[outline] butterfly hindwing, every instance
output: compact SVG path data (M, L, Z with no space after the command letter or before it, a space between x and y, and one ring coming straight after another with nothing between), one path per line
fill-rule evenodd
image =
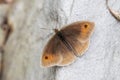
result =
M66 40L71 46L75 52L75 54L74 52L75 56L81 56L87 49L89 45L89 40L83 43L76 38L72 37L74 38L68 37L66 37Z
M62 61L57 65L60 66L64 66L72 63L76 58L76 57L71 50L69 50L67 46L66 46L64 42L61 41L60 50L61 55L62 53Z

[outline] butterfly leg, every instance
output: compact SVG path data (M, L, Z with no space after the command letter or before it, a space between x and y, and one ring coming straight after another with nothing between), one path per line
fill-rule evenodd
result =
M49 33L47 36L39 38L42 40L44 40L48 38L52 35L53 35L53 33Z

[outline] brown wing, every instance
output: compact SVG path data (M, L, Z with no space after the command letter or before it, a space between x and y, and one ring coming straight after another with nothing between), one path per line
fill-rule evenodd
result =
M94 23L93 22L85 21L79 21L74 23L73 23L61 29L61 31L65 36L66 37L73 37L78 39L82 42L84 42L88 40L90 36L93 31L94 27Z
M67 48L63 42L56 36L56 35L52 37L46 46L43 53L42 58L42 65L45 67L49 67L58 65L59 66L63 66L67 64L69 64L74 61L75 57L72 53L71 55L71 53Z
M84 51L88 48L89 42L89 38L91 34L93 31L94 27L94 23L86 21L81 21L83 22L76 22L65 27L66 28L61 29L61 32L63 36L64 36L66 40L72 47L76 52L76 53L78 56L82 55Z

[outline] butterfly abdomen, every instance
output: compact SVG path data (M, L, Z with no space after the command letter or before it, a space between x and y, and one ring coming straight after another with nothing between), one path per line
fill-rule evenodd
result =
M57 36L61 41L65 41L65 38L60 31L58 33L57 31Z
M65 39L65 38L62 32L60 31L57 32L57 37L64 43L68 50L70 50L73 54L77 56L76 54L77 54L76 50L74 48L72 44L71 46L71 43Z

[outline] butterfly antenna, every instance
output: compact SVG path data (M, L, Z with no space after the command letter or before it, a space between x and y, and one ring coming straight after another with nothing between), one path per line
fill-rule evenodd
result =
M108 10L110 10L110 8L108 4L108 0L106 0L106 5Z
M39 29L50 30L55 30L53 29L49 29L45 28L41 28Z

